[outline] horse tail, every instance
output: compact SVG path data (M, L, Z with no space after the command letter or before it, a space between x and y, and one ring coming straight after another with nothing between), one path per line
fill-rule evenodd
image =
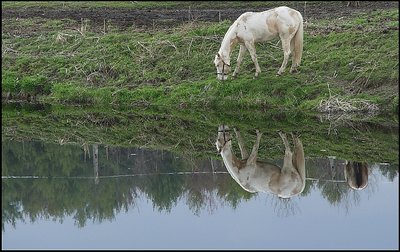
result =
M303 19L301 15L301 14L299 15L300 23L298 29L293 39L294 39L294 48L295 52L294 59L296 66L299 66L301 61L303 49Z

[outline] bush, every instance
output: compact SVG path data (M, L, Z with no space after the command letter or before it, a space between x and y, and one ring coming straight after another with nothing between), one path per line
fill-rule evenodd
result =
M8 71L4 71L2 74L2 91L5 92L16 93L20 92L21 89L20 86L17 76L15 72Z
M20 83L21 91L27 94L35 95L44 93L45 89L46 78L45 77L40 75L35 75L37 76L26 76L21 79Z

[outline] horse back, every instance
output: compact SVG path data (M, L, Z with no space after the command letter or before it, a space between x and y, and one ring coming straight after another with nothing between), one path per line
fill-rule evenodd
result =
M273 10L268 10L263 12L246 12L241 15L236 21L233 25L237 32L237 36L244 41L254 40L255 42L268 40L274 38L278 33L275 25L276 21L276 17Z

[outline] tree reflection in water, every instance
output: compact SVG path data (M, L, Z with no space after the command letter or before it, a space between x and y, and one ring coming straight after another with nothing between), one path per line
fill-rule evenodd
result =
M34 142L2 141L2 229L7 222L13 225L19 220L24 221L29 220L33 222L41 218L55 220L61 222L68 216L73 216L78 226L83 227L87 221L100 222L114 219L119 212L128 210L136 206L139 199L150 199L155 210L169 212L176 206L178 201L184 201L193 214L198 215L204 212L211 214L221 207L229 207L235 209L242 203L248 201L257 195L245 191L230 177L221 161L213 160L202 160L196 161L164 151L154 151L136 148L117 148L97 146L98 159L94 163L93 156L93 145L86 146L62 145ZM306 159L307 175L306 186L297 200L307 196L315 187L330 204L348 209L359 201L359 192L352 189L345 183L344 172L345 160L332 159ZM398 173L398 166L388 165L370 164L368 186L363 190L372 194L377 182L374 178L378 171L392 182ZM268 197L268 201L277 215L285 217L298 213L297 201ZM282 160L272 161L279 165Z
M296 214L300 212L300 209L297 203L296 199L290 198L283 198L270 196L266 198L268 198L270 202L269 204L271 205L275 213L280 217L288 217Z

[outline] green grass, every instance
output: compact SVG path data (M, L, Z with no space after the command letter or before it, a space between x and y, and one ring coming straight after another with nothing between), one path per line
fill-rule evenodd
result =
M398 165L398 118L377 117L368 119L367 114L337 117L321 117L299 111L259 111L242 109L235 107L223 110L195 110L188 109L170 110L166 107L159 109L139 108L116 110L109 106L79 108L70 106L48 105L37 110L30 105L9 104L2 107L2 133L3 139L12 138L16 140L27 140L32 139L62 144L75 144L79 145L96 143L108 146L139 147L175 152L188 157L218 157L215 147L217 129L220 124L224 124L241 129L248 146L251 147L255 140L255 128L264 133L260 146L259 157L263 159L281 159L284 152L283 145L276 131L291 132L301 132L301 137L307 157L324 157L328 155L349 160L358 160L370 162L386 162ZM234 151L239 151L236 140L234 140Z
M71 20L45 20L38 18L13 20L5 19L2 25L3 56L2 61L2 93L39 95L41 101L53 103L72 104L109 105L126 107L139 106L169 106L174 109L183 107L196 108L221 108L235 106L258 109L275 108L281 110L299 108L313 111L321 100L329 98L329 94L347 96L351 100L364 95L365 99L376 102L383 110L393 110L398 102L398 28L393 30L398 18L398 10L378 10L369 15L363 14L334 21L318 20L306 25L305 30L303 60L298 74L292 75L287 72L281 77L275 76L283 58L278 40L256 46L262 73L258 79L253 79L254 66L247 54L242 65L242 71L237 79L220 82L215 79L215 68L212 62L230 22L224 21L219 23L191 22L166 30L151 29L146 31L133 28L123 31L112 30L105 33L93 28L89 22L84 30L80 30L81 24ZM16 6L42 5L44 3L28 2ZM47 2L47 6L56 7L63 2ZM238 52L237 47L232 54L233 66ZM77 3L76 7L92 3L87 2ZM155 4L150 2L137 2L144 5ZM13 3L9 2L2 5L13 7ZM96 1L91 6L104 4ZM116 4L129 5L130 1Z

